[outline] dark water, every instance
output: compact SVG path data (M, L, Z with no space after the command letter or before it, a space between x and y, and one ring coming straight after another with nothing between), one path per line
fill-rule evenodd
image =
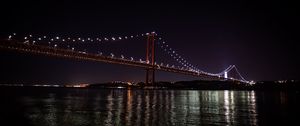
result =
M185 90L139 90L105 89L78 89L56 88L5 88L1 87L1 123L7 123L13 125L19 124L23 125L46 126L83 126L87 125L91 126L106 125L195 125L288 125L300 121L300 115L298 118L300 103L299 105L300 96L299 92L295 91L231 91Z

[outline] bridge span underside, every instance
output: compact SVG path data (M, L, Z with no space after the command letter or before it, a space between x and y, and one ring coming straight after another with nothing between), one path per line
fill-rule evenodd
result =
M183 69L172 67L159 65L155 64L154 66L151 64L144 61L138 61L121 58L114 57L110 56L106 56L97 54L85 53L74 51L70 49L62 49L53 47L43 46L44 45L25 44L21 42L15 41L1 40L0 43L0 49L3 50L11 50L23 53L29 53L48 56L55 57L66 58L80 60L92 61L101 62L107 63L124 65L146 69L151 69L175 73L187 75L198 77L203 80L228 80L237 81L239 80L224 78L223 76L219 76L209 75L205 73L201 72L197 72L185 69Z

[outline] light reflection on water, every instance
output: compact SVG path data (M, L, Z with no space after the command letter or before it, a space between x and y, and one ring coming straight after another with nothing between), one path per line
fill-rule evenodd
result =
M107 89L103 90L83 90L71 91L67 90L63 93L45 93L39 96L23 96L20 102L26 106L25 115L34 125L43 125L47 126L64 125L202 125L200 124L209 125L257 125L257 119L256 96L255 91L206 91L184 90L134 90Z

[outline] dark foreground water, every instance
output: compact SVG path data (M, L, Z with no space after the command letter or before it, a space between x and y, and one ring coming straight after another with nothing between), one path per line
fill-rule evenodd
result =
M202 125L288 125L294 123L300 124L299 107L300 94L296 91L231 91L223 90L219 91L199 90L140 90L106 89L81 89L59 88L44 88L0 87L1 109L0 115L1 119L0 125L23 125L46 126L83 126L87 125L91 126L112 125Z

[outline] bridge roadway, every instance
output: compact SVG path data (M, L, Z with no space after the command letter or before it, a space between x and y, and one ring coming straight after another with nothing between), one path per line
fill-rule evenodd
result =
M124 65L143 68L146 69L153 69L163 71L188 75L199 77L202 79L209 80L227 80L238 81L243 82L241 81L236 79L230 78L225 79L224 77L220 76L210 75L206 73L202 72L198 72L185 69L178 68L156 64L154 65L147 63L144 61L139 61L131 60L123 58L119 58L110 56L106 56L97 54L85 53L80 52L69 49L65 49L50 47L41 45L27 44L23 44L25 43L9 40L0 40L0 49L5 50L12 50L20 52L25 52L35 54L39 54L49 56L65 58L82 60L93 61L108 63Z

